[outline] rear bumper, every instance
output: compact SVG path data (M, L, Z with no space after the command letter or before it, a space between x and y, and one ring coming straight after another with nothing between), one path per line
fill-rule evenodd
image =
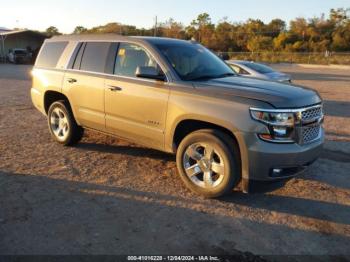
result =
M31 89L31 97L33 105L38 109L41 113L46 114L44 107L43 95L40 90L37 89L33 87Z
M14 60L15 63L28 63L30 60L30 58L28 57L15 57Z
M249 180L266 181L274 181L289 178L297 175L301 173L319 157L323 149L324 137L324 131L322 127L320 140L305 145L293 144L278 144L266 142L259 139L255 134L251 133L246 135L245 138L247 146L249 173Z

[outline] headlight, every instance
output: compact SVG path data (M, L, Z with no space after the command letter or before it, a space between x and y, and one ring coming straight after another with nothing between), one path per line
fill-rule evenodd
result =
M253 119L263 123L267 126L269 130L269 134L257 134L261 139L272 142L287 143L295 143L295 131L296 117L295 113L291 112L271 112L258 109L250 109L250 112Z

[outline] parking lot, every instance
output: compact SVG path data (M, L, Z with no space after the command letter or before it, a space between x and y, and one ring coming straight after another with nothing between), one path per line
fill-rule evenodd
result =
M207 200L193 194L186 189L177 175L174 156L145 148L111 137L89 131L77 147L65 148L53 142L50 137L45 117L32 107L29 93L31 84L29 74L30 66L0 64L0 254L204 254L241 254L245 252L262 255L287 254L350 255L350 69L305 68L294 66L277 66L281 70L292 74L295 83L310 87L318 91L324 99L326 116L325 123L327 139L322 157L301 176L288 181L285 186L248 195L236 190L229 196L216 200Z

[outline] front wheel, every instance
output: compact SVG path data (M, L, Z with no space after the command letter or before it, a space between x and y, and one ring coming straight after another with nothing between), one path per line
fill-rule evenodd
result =
M177 167L180 175L187 187L196 193L208 198L212 198L221 196L231 192L234 187L239 183L241 176L239 150L231 137L220 131L216 130L200 130L195 132L191 133L182 140L177 151Z
M48 111L48 122L49 128L51 135L55 141L66 146L73 145L79 142L83 136L84 130L82 127L78 126L70 109L68 102L64 101L58 101L53 103L50 107Z

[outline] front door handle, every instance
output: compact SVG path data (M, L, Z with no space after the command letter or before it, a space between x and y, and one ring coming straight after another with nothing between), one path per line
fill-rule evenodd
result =
M73 78L68 78L67 81L72 84L77 82L77 80Z
M109 88L108 88L110 91L115 92L122 91L122 88L121 87L109 85Z

